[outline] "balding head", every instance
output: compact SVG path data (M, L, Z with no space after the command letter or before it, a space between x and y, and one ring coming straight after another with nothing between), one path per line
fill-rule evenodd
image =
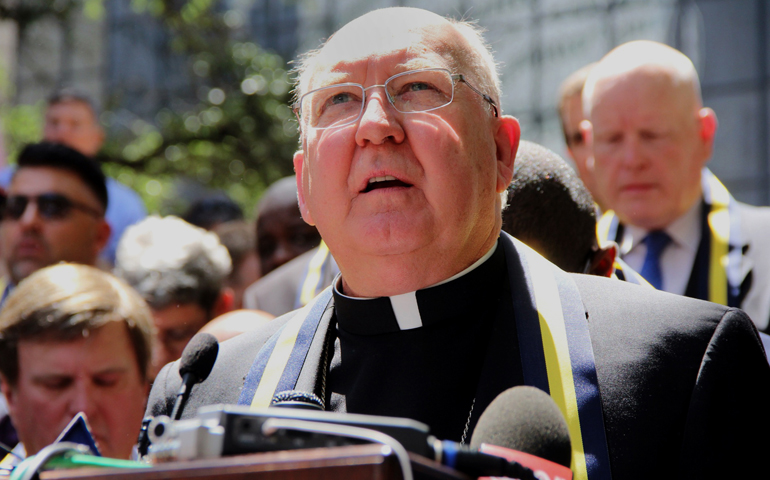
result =
M318 49L309 52L301 59L297 68L298 80L295 91L297 98L317 85L313 77L339 63L342 58L347 63L370 56L372 45L417 51L424 48L426 36L430 44L450 61L457 71L468 71L467 75L485 93L491 96L499 104L501 89L497 68L489 46L482 36L482 30L474 24L446 18L425 10L406 7L391 7L372 11L348 23L333 35ZM409 69L425 67L416 64ZM323 78L329 78L328 72Z
M694 66L688 57L679 51L667 45L652 41L641 40L626 43L617 47L611 51L592 69L586 79L582 94L584 113L589 120L596 98L601 95L603 89L631 77L639 77L666 83L680 93L683 99L690 103L693 109L699 109L702 105L699 78Z
M623 222L650 230L664 228L692 208L701 196L701 171L710 157L717 124L714 111L702 107L698 77L691 61L680 52L668 46L648 41L636 41L619 46L604 57L590 72L583 91L584 111L589 122L584 123L584 131L591 140L595 159L594 170L595 187L608 208L615 210Z

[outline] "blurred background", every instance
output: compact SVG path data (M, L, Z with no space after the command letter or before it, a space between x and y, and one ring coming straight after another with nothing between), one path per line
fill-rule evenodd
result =
M416 6L451 16L477 20L486 29L501 66L504 91L503 110L520 118L524 137L564 154L565 150L556 107L559 83L571 72L600 58L615 45L634 39L660 40L683 51L694 61L701 77L705 104L717 111L719 126L711 168L739 200L758 205L770 202L770 4L767 0L219 0L0 0L0 120L3 132L0 162L13 163L20 145L40 139L46 97L57 88L74 87L96 99L100 119L107 132L107 142L100 155L107 173L140 193L150 211L178 215L195 199L223 190L249 214L265 188L275 180L292 173L291 156L297 145L296 123L291 110L291 59L316 46L344 23L372 9L388 6Z

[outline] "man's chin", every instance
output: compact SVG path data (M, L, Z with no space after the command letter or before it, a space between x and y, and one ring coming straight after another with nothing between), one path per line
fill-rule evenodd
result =
M628 224L647 230L657 230L665 228L670 223L666 221L665 216L661 212L649 209L641 208L626 210L623 215L619 215L619 217L623 223Z
M17 284L24 279L36 271L48 265L46 262L39 260L26 259L24 260L20 260L15 262L10 265L10 273L14 284Z

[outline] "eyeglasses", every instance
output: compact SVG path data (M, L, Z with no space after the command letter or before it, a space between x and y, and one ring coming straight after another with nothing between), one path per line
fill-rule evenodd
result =
M54 220L63 219L67 217L74 208L96 217L103 217L103 212L82 203L74 201L61 194L55 193L47 193L36 196L14 195L7 197L2 207L2 218L16 220L20 219L24 214L29 203L36 203L38 214L43 218L47 220Z
M388 78L383 85L373 85L365 88L359 83L342 83L313 90L301 96L295 107L295 112L300 120L310 128L319 129L342 127L356 122L361 118L366 100L366 91L376 87L384 87L389 103L400 113L416 113L432 111L446 106L453 102L455 83L462 82L489 103L494 109L495 117L499 116L497 105L493 99L469 84L462 74L451 74L449 70L441 68L431 68L404 72Z

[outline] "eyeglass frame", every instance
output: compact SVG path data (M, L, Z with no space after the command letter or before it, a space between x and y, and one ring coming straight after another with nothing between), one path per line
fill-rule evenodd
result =
M104 217L104 212L78 201L74 200L63 194L55 192L48 192L37 195L8 195L3 198L0 204L0 219L3 221L18 221L23 217L31 203L35 203L39 215L46 220L63 220L69 217L70 212L74 209L91 215L97 218ZM38 202L42 199L60 200L62 199L66 202L66 206L63 211L63 215L53 215L42 213ZM9 215L7 211L9 201L15 198L21 198L25 200L24 208L18 216Z
M308 127L317 130L323 130L342 127L356 123L361 119L366 103L366 91L376 87L383 87L385 91L388 101L395 110L401 113L409 114L430 112L450 105L454 100L454 90L457 83L460 82L468 86L472 91L480 96L491 105L494 110L495 118L499 118L499 109L494 99L490 96L483 93L466 80L464 74L453 74L449 69L437 67L438 68L428 68L405 71L387 78L383 84L378 84L365 87L361 84L351 82L334 84L314 89L300 96L293 106L292 109L297 117L300 129L302 125L301 108L303 99L310 94L327 89L348 86L362 88L363 94L361 108L357 117L349 122L339 125L335 125L328 127ZM396 107L393 99L387 89L388 83L397 78L402 76L425 71L443 71L447 73L452 81L452 95L450 101L443 105L424 110L410 111L401 111Z

